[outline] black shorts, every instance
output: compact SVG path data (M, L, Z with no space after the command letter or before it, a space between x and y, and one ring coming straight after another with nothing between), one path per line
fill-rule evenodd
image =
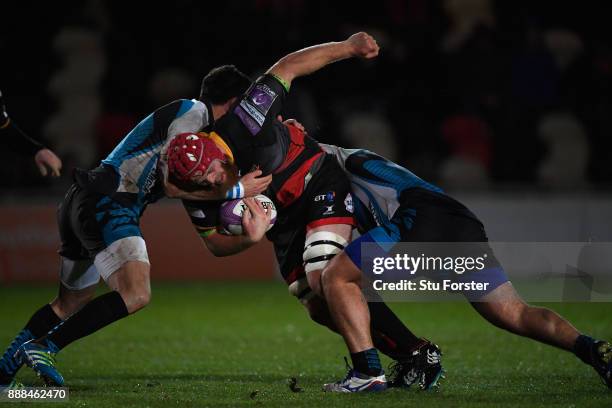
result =
M487 242L488 238L483 223L466 206L449 196L422 188L412 188L402 192L399 199L400 207L394 215L392 221L400 226L401 241L412 242Z
M487 283L487 291L462 292L470 300L477 300L507 281L508 278L488 243L488 239L482 222L464 205L448 196L421 188L414 188L403 191L400 197L400 204L391 221L394 225L393 231L380 226L366 232L348 245L345 251L356 266L369 273L372 269L371 264L372 258L379 256L394 256L398 253L393 244L401 242L434 243L444 243L438 249L442 251L439 255L443 257L450 256L484 257L484 268L479 271L457 274L446 271L434 271L425 276L438 281L449 279L458 282L474 281ZM446 245L446 243L455 243L455 245ZM378 245L368 245L374 242ZM414 277L421 277L418 273Z
M288 285L305 276L303 264L303 256L306 234L309 229L332 224L342 224L355 225L352 198L350 191L350 183L334 157L325 154L315 164L312 170L313 174L300 197L290 205L283 208L279 208L275 225L267 234L268 239L273 242L281 274Z
M87 190L75 183L70 187L58 209L58 221L61 243L59 254L64 257L73 260L92 259L101 251L117 240L133 236L142 237L139 225L139 220L143 209L138 206L129 206L119 203L108 196Z

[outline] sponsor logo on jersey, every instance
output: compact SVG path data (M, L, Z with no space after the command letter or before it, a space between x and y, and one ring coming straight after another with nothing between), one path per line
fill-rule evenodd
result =
M235 112L245 124L253 134L258 132L265 121L268 112L277 96L275 92L265 84L256 84L246 98L242 99ZM242 108L239 113L238 108Z
M344 204L347 211L352 214L353 212L354 214L354 208L353 201L352 197L350 193L347 193L347 195L344 201Z
M256 121L240 104L234 110L234 112L249 131L253 135L257 134L261 130L261 126Z
M151 190L155 184L157 179L157 160L150 170L143 185L142 190L143 194L145 195L149 194Z
M268 112L273 103L277 96L277 94L269 87L265 84L256 84L249 94L247 101L252 102L253 106L260 112L265 116Z
M262 126L265 120L265 114L262 113L246 99L243 99L240 103L240 107L242 107L245 112L260 126Z
M330 203L334 202L335 200L335 191L330 191L325 194L321 194L314 197L314 201L317 202L326 201Z
M334 210L334 206L333 204L329 206L325 206L326 208L326 210L321 214L324 215L332 215L336 212Z

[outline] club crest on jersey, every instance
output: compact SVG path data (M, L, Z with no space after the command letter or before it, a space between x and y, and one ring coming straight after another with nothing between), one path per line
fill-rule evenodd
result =
M352 197L350 193L347 193L347 195L344 201L344 204L347 211L352 214L353 212L354 214L354 208L353 201Z

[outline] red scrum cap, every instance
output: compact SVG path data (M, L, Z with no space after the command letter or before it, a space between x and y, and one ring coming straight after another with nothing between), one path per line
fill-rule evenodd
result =
M168 148L168 166L170 173L180 180L187 181L194 177L200 176L205 174L213 160L218 159L223 162L227 162L227 157L222 148L206 133L183 133L176 136L171 142Z

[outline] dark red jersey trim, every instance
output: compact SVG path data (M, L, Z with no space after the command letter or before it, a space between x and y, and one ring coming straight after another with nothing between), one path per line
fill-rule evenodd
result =
M328 218L321 219L310 222L306 227L307 231L314 228L327 225L338 224L344 224L354 226L356 226L356 223L354 217L330 217Z
M301 165L284 183L277 193L276 198L281 207L284 207L289 205L298 199L303 193L305 185L305 178L315 161L325 153L320 152L313 156L303 163Z

